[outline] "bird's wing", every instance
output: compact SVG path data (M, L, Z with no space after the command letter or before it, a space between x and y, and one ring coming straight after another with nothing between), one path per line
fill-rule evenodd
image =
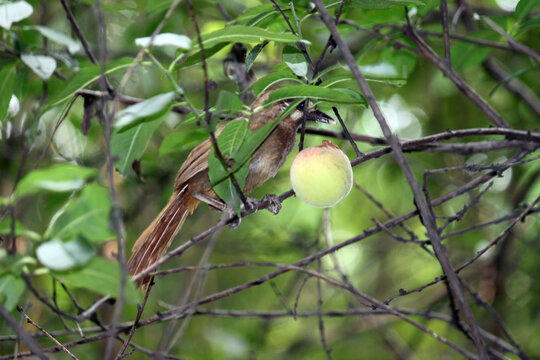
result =
M192 178L196 175L208 169L208 160L209 154L212 149L212 143L209 137L198 145L191 151L179 170L176 179L176 187L181 187L184 183ZM215 134L216 138L222 131L226 124L227 123L218 124Z

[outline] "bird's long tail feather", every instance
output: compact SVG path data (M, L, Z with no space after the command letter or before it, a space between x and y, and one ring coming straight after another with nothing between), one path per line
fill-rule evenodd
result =
M160 259L165 253L171 242L182 226L187 216L193 213L198 205L199 201L190 195L186 186L179 192L175 192L167 204L156 218L146 229L140 236L134 245L132 250L132 254L127 264L128 268L132 277L137 275ZM146 276L140 279L135 282L144 289L149 283L152 277Z

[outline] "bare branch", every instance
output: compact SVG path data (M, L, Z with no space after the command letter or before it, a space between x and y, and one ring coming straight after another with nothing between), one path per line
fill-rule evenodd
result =
M323 19L341 50L348 65L373 112L375 117L378 121L384 135L391 147L396 160L404 173L411 188L414 194L414 198L419 210L433 247L439 261L448 279L452 291L465 315L467 322L471 328L472 336L481 360L487 359L487 352L472 312L464 296L458 280L451 265L445 249L440 242L440 237L437 231L435 221L427 204L421 194L419 185L413 175L404 156L398 141L392 133L379 107L371 90L367 84L364 77L360 72L353 57L343 39L332 22L329 14L320 0L314 0L317 8Z
M6 322L16 333L17 335L31 351L30 350L30 354L33 354L39 358L43 360L48 360L50 357L46 356L43 350L33 337L21 327L15 318L11 314L4 306L2 302L0 302L0 315Z
M73 359L78 360L78 358L72 353L61 343L44 329L36 323L26 314L22 308L19 309L19 310L26 320L27 322L31 324L44 334L55 343L66 353Z
M408 25L403 27L403 33L409 37L418 47L422 53L423 56L427 58L447 77L458 87L458 89L466 95L493 123L499 127L506 128L511 128L494 109L481 97L450 67L448 67L444 61L418 36L412 26Z

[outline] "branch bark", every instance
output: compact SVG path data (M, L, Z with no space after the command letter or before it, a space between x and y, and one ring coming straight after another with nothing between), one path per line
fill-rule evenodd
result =
M371 90L364 77L360 72L354 58L332 20L330 15L320 0L313 0L316 6L323 19L342 52L349 68L352 72L379 124L387 141L388 141L392 149L395 158L404 173L409 184L414 194L414 198L417 205L435 253L448 279L450 286L457 301L465 315L466 320L470 327L473 340L477 349L480 360L487 360L488 357L485 345L480 335L478 326L475 320L472 312L462 290L458 279L450 262L445 248L441 243L440 237L437 231L435 220L431 209L422 196L420 187L413 174L402 151L399 141L392 133L381 111ZM508 127L501 118L501 123L502 127Z

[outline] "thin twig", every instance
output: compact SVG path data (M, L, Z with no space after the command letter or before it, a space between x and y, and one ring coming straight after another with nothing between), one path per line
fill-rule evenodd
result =
M502 50L514 52L517 51L519 52L519 49L515 49L506 44L502 43L478 38L474 38L454 33L449 33L449 38L481 46L489 47ZM417 30L417 34L424 37L444 37L443 33L427 30Z
M145 292L145 296L141 305L137 304L137 314L129 333L127 338L124 341L121 348L116 356L115 360L119 360L123 358L125 350L130 343L138 324L140 320L148 299L149 295L154 284L153 279L149 284Z
M442 236L441 239L445 239L460 235L471 231L503 222L511 220L517 217L521 213L514 213L507 215L485 222L476 224L471 226L454 232L450 232ZM534 208L530 210L529 214L540 213L540 208Z
M52 296L53 302L56 307L58 307L57 296L56 287L57 289L56 283L56 279L54 278L52 278L52 286L53 292ZM63 317L60 315L58 315L58 317L60 321L66 330L73 331L67 324Z
M78 358L71 352L60 342L43 328L32 320L23 310L22 308L19 308L19 312L23 315L27 322L31 324L44 334L56 344L73 359L78 360Z
M122 78L118 87L118 91L123 92L123 91L129 80L134 73L137 67L142 60L144 55L147 51L153 44L155 38L162 30L172 15L177 6L179 5L181 0L174 0L169 7L169 8L161 21L152 33L148 42L137 54L135 58L130 66Z
M316 77L320 69L322 63L324 59L329 48L335 49L335 44L333 40L331 35L330 34L325 45L319 57L315 63L315 67L313 77L314 78ZM338 24L340 20L340 19L346 0L342 0L339 8L336 12L335 17L335 23Z
M204 75L204 104L205 122L204 126L209 129L211 124L212 114L210 111L209 96L210 87L209 82L205 50L202 39L197 20L194 13L192 4L190 0L185 0L191 21L193 23L196 33L201 55L203 73ZM219 148L217 140L214 131L209 131L210 139L217 158L218 158L225 169L229 169L229 163ZM247 199L233 172L229 172L229 177L241 201L247 209L248 206Z
M298 306L302 292L307 282L311 277L312 276L306 275L305 275L302 280L298 288L293 307L293 312L292 310L293 317L296 321L297 317L298 311Z
M464 263L459 267L456 270L457 273L461 272L465 267L467 267L475 261L492 247L498 244L498 242L506 236L511 231L515 224L516 224L528 214L540 200L540 195L534 201L521 212L519 216L514 219L499 235L486 246L481 250L477 252L475 256Z
M448 67L452 67L451 66L450 43L449 38L448 15L447 0L441 0L441 4L440 7L442 15L443 28L444 48L445 51L444 54L445 61Z
M536 62L540 62L540 54L532 49L518 42L503 29L487 16L480 16L481 20L486 24L493 30L506 39L510 47L513 49L523 53L533 58Z
M500 328L511 343L516 349L518 353L517 355L523 360L529 360L529 357L523 352L519 343L515 339L510 332L499 315L491 305L487 302L476 292L469 286L465 280L461 279L463 287L467 290L476 301L480 305L485 308Z
M125 303L125 296L128 272L126 264L126 254L124 232L124 225L122 219L121 212L114 179L114 162L111 151L112 123L114 116L114 108L112 113L102 97L98 106L97 115L103 129L105 145L106 169L109 193L112 205L111 214L112 226L116 235L117 245L117 257L120 274L120 278L118 291L111 323L109 327L109 338L104 353L104 359L109 360L113 355L113 348L115 340L117 336L117 327L120 322ZM94 11L98 23L99 45L99 59L101 70L101 77L99 83L102 92L107 91L108 87L105 75L106 71L107 47L106 25L103 11L101 10L100 0L94 0Z
M216 2L216 6L220 12L221 12L223 17L224 17L227 22L228 20L228 22L232 20L231 16L228 14L226 10L220 2Z
M186 291L184 304L187 303L187 300L198 282L198 286L194 294L194 303L201 298L201 296L208 274L208 270L203 270L194 275L190 283L189 291ZM193 307L186 310L187 315L184 319L181 327L169 342L167 346L167 351L170 352L173 348L182 338L190 323L191 319L197 308ZM210 258L213 252L218 239L220 235L220 231L212 235L212 237L199 262L199 266L207 265Z
M194 315L199 316L208 316L230 318L275 319L292 317L290 313L286 311L263 311L216 309L197 309ZM323 317L329 317L340 318L354 316L359 316L363 317L374 316L378 317L390 315L388 311L379 308L375 309L369 308L349 308L345 310L329 310L322 313ZM447 315L432 311L428 311L404 308L393 308L397 311L402 314L421 317L431 320L439 320L454 326L453 320ZM487 340L493 343L499 348L507 352L514 354L519 355L519 351L498 337L482 329L482 335ZM97 335L65 344L66 347L71 347L82 344L98 341L102 339L103 333ZM319 311L297 312L297 318L310 318L319 316ZM142 351L146 354L152 356L156 353L146 351L138 346L132 344L137 350ZM48 352L55 352L62 350L58 347L51 347L44 350ZM14 356L0 356L0 360L9 360L15 357ZM31 356L29 351L18 354L22 356ZM97 327L92 329L86 329L85 333L98 330ZM133 323L125 324L127 330ZM167 356L167 358L178 359L177 357ZM307 275L308 278L312 276Z
M0 302L0 317L3 318L7 325L11 327L26 346L30 349L30 353L34 355L43 360L48 360L49 358L44 352L44 351L33 337L20 326L18 322L4 306L2 302ZM19 356L20 354L14 355Z
M75 95L86 96L93 97L98 99L103 98L108 101L117 101L125 105L133 105L145 101L145 99L130 96L122 94L117 91L110 93L109 91L103 92L104 91L85 89L81 89L76 92ZM176 105L170 110L176 113L184 115L191 113L192 111L188 106Z
M377 308L381 308L387 311L392 315L414 326L442 343L446 344L457 352L469 359L476 359L478 358L436 333L430 330L423 325L408 317L402 314L393 308L388 306L365 294L354 288L316 272L305 269L296 263L286 266L266 275L250 281L246 283L205 297L199 300L196 304L203 304L214 301L225 296L228 296L253 286L270 280L284 273L291 271L296 271L305 273L322 280L330 284L348 291L357 297L370 303ZM179 314L183 314L186 307L194 305L188 304L177 309L170 310L160 314L160 319L170 319L174 318ZM146 321L150 321L151 318Z
M153 264L149 266L132 279L135 281L148 275L175 256L181 255L188 249L228 224L234 221L236 217L231 217L227 219L222 219L214 226L195 236L183 244L169 252ZM422 138L419 142L431 142L437 139L451 138L457 136L469 136L473 134L502 134L507 133L517 137L524 136L540 140L540 134L535 134L528 132L509 129L501 129L494 128L490 129L472 129L472 131L465 130L457 132L450 131ZM490 180L497 175L497 172L490 172L437 199L433 200L432 205L437 206ZM356 166L370 159L380 157L391 152L391 148L387 147L382 149L367 153L364 157L355 159L351 161L352 166ZM259 203L256 209L250 209L243 212L242 218L254 212L265 208L267 204L264 201ZM418 213L414 211L392 220L397 222L393 226L399 224L404 220L412 217ZM281 202L295 194L291 189L278 197ZM524 151L509 161L518 161L527 155L529 151ZM416 144L420 140L412 140L403 144L403 146ZM371 235L367 230L362 236ZM385 225L390 226L387 222Z
M93 64L97 64L97 60L92 51L82 31L78 25L68 3L64 0L60 0L66 14L66 16L71 25L73 30L81 42L84 50L90 60Z
M314 71L315 73L315 66L312 61L307 50L305 44L301 41L297 41L296 45L300 51L301 51L309 65L313 73ZM291 23L289 18L280 7L275 0L270 0L273 4L275 9L280 12L282 16L287 24L293 35L298 35Z
M418 36L412 26L409 24L403 27L403 33L409 37L419 48L423 56L430 60L437 68L456 85L458 89L462 92L496 125L503 128L511 128L496 111L481 97L474 91L470 85L466 82L454 71L452 67L447 66L445 62L425 43L423 39Z
M380 202L371 194L363 187L355 181L353 181L353 183L354 187L360 191L372 202L390 219L395 218L395 215L391 212ZM416 240L417 238L416 234L406 225L402 223L398 225L410 236L410 240Z
M489 58L482 63L485 70L498 82L503 84L506 89L521 99L534 113L540 119L540 99L536 93L526 84L506 71L501 64L493 59Z
M364 154L359 150L357 145L356 143L349 132L336 107L332 107L332 109L340 124L346 137L353 148L355 152L357 157L362 157Z
M482 360L487 360L487 351L481 337L475 320L472 312L464 296L458 280L455 274L445 250L440 241L440 237L437 231L435 220L430 209L421 194L420 187L413 174L402 151L398 141L391 131L381 111L371 90L364 77L360 72L354 58L332 20L328 12L320 0L313 0L323 19L342 52L345 59L369 105L375 117L378 121L384 135L393 150L393 154L404 174L413 192L415 201L418 207L433 247L439 261L448 279L451 288L460 306L471 329L472 336L480 358Z
M326 337L324 322L322 314L322 309L323 303L322 294L321 279L317 279L317 302L318 310L319 314L318 319L319 334L324 351L328 360L332 360L333 358L331 354L332 350L328 345ZM320 259L317 263L318 267L318 272L321 273L322 268Z

